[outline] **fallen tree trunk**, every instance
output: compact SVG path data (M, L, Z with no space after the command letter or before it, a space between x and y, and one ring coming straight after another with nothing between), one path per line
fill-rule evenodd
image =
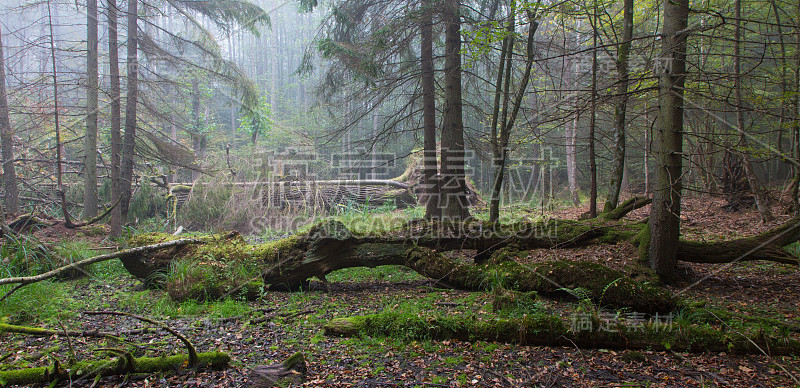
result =
M674 306L674 301L664 289L635 282L623 273L595 263L561 261L523 265L509 258L501 249L508 246L521 251L539 248L567 248L602 242L612 243L634 240L642 247L647 247L649 234L645 224L605 224L594 221L583 222L559 220L550 220L537 223L504 225L469 222L453 224L410 224L406 229L378 235L355 235L338 221L328 221L314 226L308 232L266 244L249 245L236 233L206 239L206 245L188 244L158 251L153 254L129 254L120 258L128 271L144 280L153 278L154 272L168 271L174 259L179 258L187 264L182 275L167 280L166 289L174 299L211 299L224 297L243 290L245 294L257 295L259 289L300 289L308 285L309 278L316 277L325 282L325 275L335 270L352 267L375 267L383 265L404 265L444 285L467 290L489 289L498 286L521 292L535 291L545 295L568 295L570 289L581 288L588 290L595 302L617 308L627 307L640 312L667 312ZM800 222L794 221L758 236L728 241L708 243L681 241L678 249L680 260L695 262L728 262L742 260L767 260L796 264L798 260L780 247L800 238ZM237 263L255 268L258 275L248 278L222 277L220 269ZM135 245L159 243L176 238L170 235L152 234L137 236L131 243ZM464 261L441 252L463 250L474 251L485 256L480 262Z
M112 360L86 361L63 367L57 364L49 367L30 368L14 370L0 371L0 386L46 384L59 381L73 381L92 378L96 376L107 376L140 373L148 374L162 372L171 372L185 368L188 361L188 355L176 355L168 357L146 357L134 358L129 352ZM223 369L227 367L230 360L229 354L219 352L197 353L197 368Z
M422 314L405 314L401 312L391 311L372 315L333 319L325 325L325 333L329 335L349 336L362 335L400 337L406 340L440 340L455 339L467 341L483 340L541 346L561 346L585 348L626 349L645 349L702 352L712 351L717 352L752 353L760 354L766 348L773 354L795 355L800 353L800 342L792 339L770 337L763 333L747 335L733 331L722 330L706 325L691 325L637 322L632 325L617 321L592 321L586 316L588 324L572 322L571 326L556 316L535 313L519 318L480 318L475 316Z
M232 235L227 238L201 245L186 245L168 253L154 256L130 255L121 258L126 267L142 279L152 278L151 274L155 271L168 269L174 257L183 257L183 275L167 280L166 289L174 299L192 298L197 299L222 297L233 294L243 287L252 287L252 280L217 276L221 267L235 263L259 263L263 289L304 289L310 277L316 277L325 282L325 275L335 270L352 267L375 267L385 265L404 265L446 286L466 290L484 290L499 287L522 292L534 291L547 295L569 297L573 289L579 288L588 290L590 297L600 304L646 312L667 312L673 309L675 301L669 292L655 286L643 284L630 279L623 273L595 263L579 262L549 262L526 266L513 260L513 249L497 251L486 263L477 264L448 257L424 245L438 242L428 233L417 234L416 239L361 237L355 236L339 222L331 221L314 226L308 233L271 243L256 245L245 244L241 236ZM532 245L552 245L584 239L583 235L596 232L594 227L587 227L563 237L527 235L517 236L513 239L524 247ZM154 239L170 239L169 235L147 235L138 238L151 244ZM477 238L467 239L467 246L487 243ZM452 244L456 238L444 237L442 245ZM498 246L505 244L498 236L489 240L496 241Z
M678 248L678 260L700 263L728 263L742 261L764 260L787 264L798 265L798 258L784 249L784 247L800 240L800 218L795 218L778 227L755 236L742 238L734 240L710 242L680 241Z

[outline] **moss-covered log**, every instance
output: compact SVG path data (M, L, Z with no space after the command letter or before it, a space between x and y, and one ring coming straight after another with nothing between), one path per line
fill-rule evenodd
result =
M513 246L520 250L573 247L593 243L631 241L645 248L648 242L646 224L606 224L595 221L550 220L537 223L507 225L489 224L474 221L455 224L410 224L406 229L380 235L356 235L339 222L329 221L314 226L307 232L274 242L254 245L246 244L242 237L234 233L205 237L204 243L173 247L148 254L131 254L121 258L126 268L133 274L145 280L158 279L152 275L159 271L168 272L178 257L183 272L174 269L166 281L176 287L166 287L174 298L217 298L236 293L255 295L262 289L296 289L304 287L312 276L325 281L325 275L336 270L351 267L375 267L383 265L405 265L425 276L456 288L472 290L491 288L495 284L520 292L536 291L545 295L564 294L567 289L584 288L595 302L617 308L628 307L638 311L669 311L675 303L664 290L633 281L622 273L595 263L553 262L524 266L513 260L501 260L495 252L504 247ZM678 250L681 260L706 263L746 260L770 260L796 264L797 260L781 248L800 237L797 220L762 235L729 241L706 243L681 241ZM455 259L440 253L448 250L474 250L485 257L476 264ZM173 235L141 235L131 242L135 245L156 243L176 239ZM247 270L231 271L232 266L239 266Z
M22 334L34 336L49 336L56 335L78 337L115 337L112 333L103 332L98 330L84 331L72 331L54 330L36 327L12 325L8 324L0 323L0 333L7 333Z
M622 273L598 264L581 262L552 262L526 266L518 263L502 252L493 256L491 260L481 264L449 258L438 251L416 244L419 240L391 238L356 237L339 222L328 222L314 227L308 233L272 243L257 245L248 245L238 236L204 244L184 247L175 253L167 252L149 263L169 264L164 254L180 254L194 266L209 268L203 276L168 276L168 281L181 282L180 286L191 288L193 292L169 292L173 297L205 295L212 297L232 294L237 287L242 287L248 279L221 278L212 275L221 272L220 268L238 263L259 263L259 272L265 288L274 289L295 289L304 286L310 277L316 277L324 281L326 274L339 269L351 267L375 267L385 265L404 265L429 278L451 287L468 290L484 290L498 287L521 292L535 291L544 295L569 296L572 289L582 289L596 302L618 308L626 307L643 312L668 312L675 306L670 293L657 287L636 282ZM582 231L575 231L568 237L573 239L593 229L588 228ZM219 283L231 280L227 293L221 291L227 288ZM129 257L125 260L148 260ZM174 288L171 284L167 284L168 291ZM127 265L139 269L141 265Z
M652 199L648 197L635 197L627 200L622 203L616 208L610 211L600 214L598 217L602 219L609 220L620 220L632 211L648 205L652 203Z
M42 367L0 371L0 386L46 384L56 381L73 381L92 378L96 376L104 376L121 375L133 373L143 373L148 374L153 373L178 371L186 368L188 361L188 355L178 355L167 357L146 357L134 358L129 353L109 360L91 361L83 361L66 367L55 365L48 367ZM196 366L200 368L223 369L227 367L231 358L225 353L218 352L198 353L198 361Z
M795 265L798 265L798 258L782 248L800 240L800 218L795 218L790 221L778 227L755 236L725 241L706 242L680 241L678 248L678 260L701 263L726 263L738 261L746 261L763 260Z
M410 314L394 311L371 315L332 319L324 326L327 335L352 336L356 335L385 336L412 340L431 339L440 340L455 339L467 341L491 341L543 346L561 346L589 348L673 350L695 352L708 352L761 353L761 349L768 349L774 354L800 355L800 342L793 339L774 337L762 332L748 335L733 331L722 330L707 324L691 325L642 322L606 321L599 320L595 317L585 317L588 322L566 322L560 318L537 313L516 318L483 318L476 316L454 315Z

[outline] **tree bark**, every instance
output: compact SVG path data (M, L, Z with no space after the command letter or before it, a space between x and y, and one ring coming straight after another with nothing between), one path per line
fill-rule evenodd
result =
M128 33L127 56L127 89L125 117L125 130L123 144L120 177L120 220L127 220L132 193L133 171L135 152L135 146L137 122L138 76L138 0L129 0L128 5L128 13L127 17Z
M4 203L6 211L13 214L19 212L19 199L16 174L14 163L14 154L13 133L10 122L5 75L5 69L4 50L2 40L2 32L0 29L0 144L2 157L4 198ZM5 224L5 218L1 221Z
M739 147L746 150L747 148L747 140L744 128L744 102L742 94L741 52L742 37L741 20L741 0L735 0L734 5L735 10L734 23L734 85L734 90L736 102L736 109L737 131L739 135ZM757 208L764 223L770 221L774 218L765 201L764 192L756 175L746 151L742 153L743 163L748 183L753 193Z
M97 180L97 146L98 124L98 10L97 0L87 0L87 105L85 141L84 148L85 166L84 211L83 218L90 219L96 217L98 213Z
M440 187L437 179L438 169L437 163L436 128L435 83L433 59L433 12L430 8L431 0L424 0L422 4L424 5L421 32L421 60L423 103L423 136L424 140L423 159L423 181L424 191L425 218L429 220L441 218L440 197Z
M680 214L681 196L683 108L683 88L686 74L686 29L688 25L689 7L688 0L664 0L664 23L662 35L662 68L659 75L659 98L660 108L656 134L656 176L653 201L649 222L651 238L648 250L648 256L651 268L666 281L672 280L677 259L677 252L680 229Z
M119 70L117 5L116 0L107 0L108 34L109 62L110 88L110 112L111 148L111 203L119 203L121 198L121 156L122 150L121 127L121 91ZM111 236L118 236L122 230L122 206L118 205L112 211L110 221Z
M594 0L591 26L593 35L592 56L591 108L588 141L588 152L590 175L590 188L589 215L591 219L597 217L597 189L597 171L595 147L595 139L597 107L597 77L598 65L597 56L598 46L597 5L597 0Z
M490 210L489 222L497 222L499 218L500 193L503 185L510 137L523 102L523 98L529 82L533 64L534 48L534 38L538 25L532 12L528 10L527 15L529 22L529 27L526 45L526 66L518 90L516 91L512 107L509 109L511 75L512 61L514 50L514 39L510 37L507 46L506 61L506 67L503 115L500 126L501 130L499 139L494 138L492 143L497 143L495 155L496 161L494 182ZM509 33L513 36L516 20L514 4L512 2L512 14L510 22Z
M440 205L443 219L456 220L461 220L469 217L465 171L465 155L464 130L462 113L461 52L461 37L460 2L456 0L447 0L443 6L442 19L445 25L445 52L444 77L445 99L441 137L441 163L442 181L440 189L444 203Z
M623 0L623 28L622 41L619 46L617 62L617 71L619 76L614 116L615 130L614 134L615 138L612 179L610 183L610 190L603 211L608 212L616 208L619 203L619 199L625 168L626 140L626 114L628 97L629 79L628 61L633 35L633 22L634 14L633 0Z

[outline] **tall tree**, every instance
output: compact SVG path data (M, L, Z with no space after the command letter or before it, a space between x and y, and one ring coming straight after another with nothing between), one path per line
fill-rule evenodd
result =
M97 0L87 0L87 95L87 107L84 152L85 177L84 218L92 218L97 216L98 199L97 194L97 142L98 120L98 7Z
M741 61L742 57L741 48L743 36L741 24L741 0L734 0L734 7L735 12L734 19L734 90L736 105L736 128L739 135L739 139L738 146L742 149L747 149L748 143L745 131L744 114L744 101L742 93L742 82ZM742 163L744 167L748 184L753 192L757 208L764 222L772 221L773 217L766 203L761 185L756 176L748 154L746 152L742 154Z
M121 91L119 67L117 5L116 0L107 0L108 34L110 89L111 100L110 105L111 155L111 197L113 206L110 225L112 236L121 233L122 217L120 202L121 190L121 154L122 150L121 127Z
M617 56L616 67L619 78L616 91L614 117L614 140L613 169L610 190L604 206L604 212L610 211L617 207L619 199L625 169L626 139L626 118L629 84L629 72L628 68L629 56L633 35L633 22L634 14L633 0L623 0L623 33Z
M450 220L461 220L469 217L465 171L465 154L462 95L461 36L460 0L446 0L442 5L442 20L445 25L444 101L443 118L441 133L441 161L442 183L441 187L442 201L442 218Z
M136 130L137 126L138 84L138 0L128 0L127 27L128 31L127 46L127 86L124 133L120 177L120 203L121 221L127 219L132 192L133 171L135 152Z
M4 203L6 211L10 213L15 213L19 211L17 181L14 163L14 153L13 134L10 122L5 75L5 68L4 51L2 39L2 30L0 25L0 145L3 163L3 175ZM5 223L5 218L0 222Z
M659 77L659 115L655 133L655 143L656 175L654 185L654 196L649 221L649 226L651 235L648 253L650 265L663 280L672 280L677 259L677 249L680 230L680 214L682 183L683 100L686 71L686 49L689 8L689 0L663 0L664 23L661 37L662 41L661 66Z
M436 177L438 172L437 159L436 132L435 80L433 58L433 14L430 8L431 0L423 0L423 16L421 22L421 61L423 104L423 176L424 198L426 209L425 218L430 220L441 216L439 183Z
M495 170L491 201L489 222L497 222L499 218L500 195L503 184L510 137L516 122L530 78L533 64L534 46L534 37L538 24L534 20L534 12L527 8L525 10L530 23L526 45L526 65L518 88L512 102L510 86L512 82L512 72L515 41L516 9L516 1L512 0L511 4L506 37L503 41L503 48L501 52L500 66L495 87L495 96L491 132ZM503 102L502 112L500 108L501 94ZM500 130L499 135L497 130L498 126Z
M598 19L598 7L597 0L593 0L593 9L591 18L592 38L591 100L590 120L588 138L588 145L590 176L590 182L589 217L593 218L597 216L597 171L595 142L597 111L598 83L597 85L598 65Z

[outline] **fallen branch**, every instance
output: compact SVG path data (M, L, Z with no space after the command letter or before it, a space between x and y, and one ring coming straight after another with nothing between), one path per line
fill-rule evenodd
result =
M22 334L34 336L49 336L56 335L63 336L86 337L112 337L117 338L114 334L97 330L85 331L75 331L55 330L36 327L22 326L13 325L0 323L0 333L9 333Z
M178 355L167 357L146 357L134 358L127 352L114 359L107 360L79 362L64 369L57 364L52 366L4 371L0 371L0 386L44 384L61 381L91 378L97 376L109 376L141 373L148 374L163 372L169 372L182 369L187 365L187 355ZM229 354L219 352L197 353L196 368L225 369L230 361Z
M620 220L632 211L648 205L652 202L652 199L647 197L635 197L629 199L625 201L616 208L608 212L603 213L598 216L598 218L609 220Z
M96 263L128 255L138 255L171 247L181 246L189 244L202 243L202 241L194 239L181 239L156 244L138 247L85 259L38 275L25 277L13 277L0 279L0 285L13 284L19 284L19 286L13 289L2 297L0 301L4 300L12 293L23 286L58 276L67 271L81 268Z
M188 364L189 367L194 367L198 361L198 355L195 348L187 338L167 325L161 322L137 315L123 312L113 311L85 311L84 314L89 315L107 315L124 316L132 318L155 325L168 332L178 338L186 347L189 355Z

